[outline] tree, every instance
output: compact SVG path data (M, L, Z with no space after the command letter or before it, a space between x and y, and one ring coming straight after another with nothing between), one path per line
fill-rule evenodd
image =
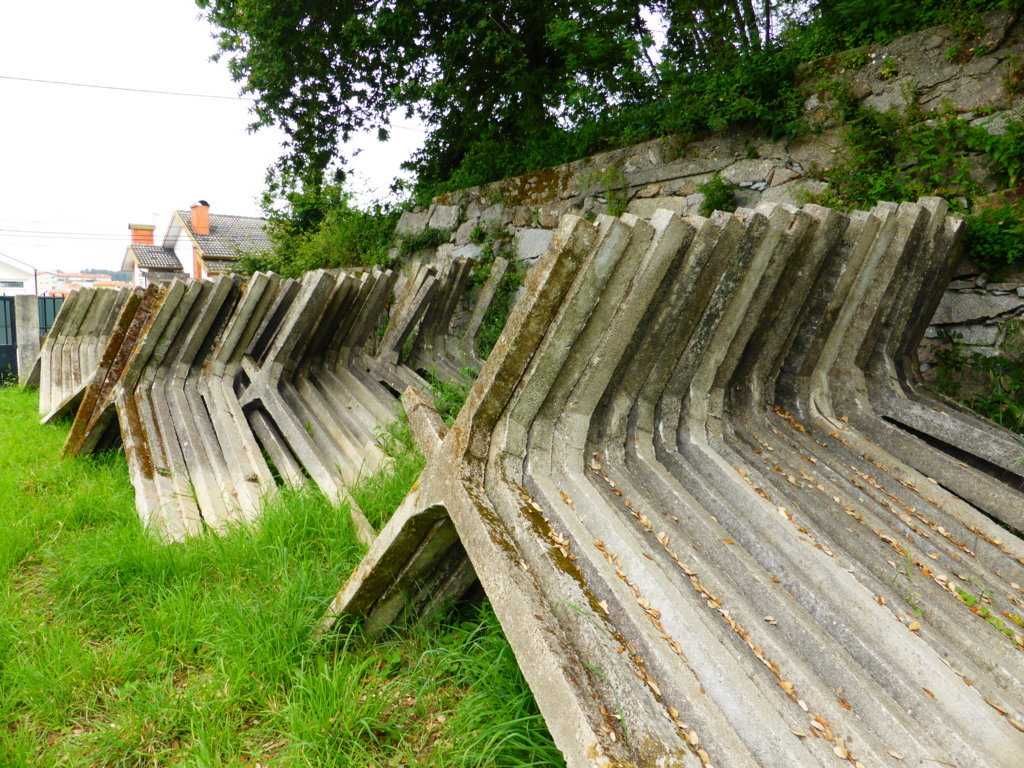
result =
M421 116L429 128L428 155L420 158L422 170L442 177L457 167L472 142L482 134L507 139L597 110L608 104L652 98L650 69L644 52L651 39L636 3L614 0L536 2L532 0L357 0L196 0L218 30L218 44L232 74L255 99L255 126L278 125L288 138L285 155L277 168L277 182L316 184L325 170L343 171L345 157L339 150L354 132L375 127L386 140L392 112Z
M688 135L743 124L781 135L799 131L803 99L792 82L798 64L849 46L888 38L926 24L961 19L960 28L971 28L981 10L1021 6L1020 0L592 0L196 0L216 29L220 52L245 92L255 97L254 125L281 127L287 138L285 153L269 177L271 197L279 199L295 188L311 191L344 176L346 143L355 132L374 129L386 140L393 115L420 116L429 130L424 146L406 165L414 171L420 200L445 188L472 185L576 158L598 150L669 133ZM312 228L323 213L296 207L297 223ZM656 52L649 24L665 31L665 41Z

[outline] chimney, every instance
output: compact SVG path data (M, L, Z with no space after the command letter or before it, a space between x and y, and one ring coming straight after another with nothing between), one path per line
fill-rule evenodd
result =
M198 203L191 206L191 227L194 234L199 235L210 235L210 207L208 202L201 199Z
M153 225L141 224L129 224L128 227L131 233L131 244L136 245L154 245L154 232L155 228Z

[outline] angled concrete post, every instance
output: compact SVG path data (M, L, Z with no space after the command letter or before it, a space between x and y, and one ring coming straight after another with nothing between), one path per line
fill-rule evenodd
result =
M15 318L15 325L17 333L17 358L18 382L20 386L28 386L36 360L39 355L41 346L39 330L38 299L35 295L27 296L14 296Z
M568 766L794 767L936 764L1015 767L1024 749L1024 542L1019 537L1024 496L1006 462L1009 434L917 390L909 357L923 328L912 309L932 305L954 252L959 225L932 199L847 215L812 205L801 210L773 204L700 219L659 210L648 223L628 215L591 224L568 218L528 278L526 290L454 424L431 454L422 476L331 605L325 627L337 616L359 616L371 636L404 612L425 609L424 588L440 592L465 558L473 565ZM430 419L413 407L411 422L428 435Z

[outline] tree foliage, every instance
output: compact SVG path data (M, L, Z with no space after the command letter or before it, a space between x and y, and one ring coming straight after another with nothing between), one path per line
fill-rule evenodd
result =
M272 211L268 228L274 248L271 252L242 256L237 269L245 274L260 270L273 271L286 276L297 276L310 269L350 266L387 265L394 228L398 214L397 210L379 205L364 209L354 206L348 195L335 185L311 186L285 194L285 204Z
M256 100L255 125L278 125L287 135L286 155L278 168L278 179L316 181L323 170L343 168L338 149L356 132L375 127L387 139L392 115L420 116L430 128L427 145L417 162L439 175L454 169L474 138L483 134L511 139L531 130L598 109L608 102L635 101L652 98L650 71L641 52L652 42L638 4L618 0L534 2L530 0L398 0L338 2L327 0L196 0L218 30L218 44L232 74Z
M1020 8L1022 0L550 0L256 0L195 0L216 30L220 53L245 92L254 98L254 127L276 125L286 136L285 152L269 176L271 198L281 199L296 189L311 190L308 200L319 203L318 188L344 177L347 141L356 133L374 129L386 141L396 121L418 116L428 128L424 146L406 163L414 175L414 197L420 202L439 192L477 184L582 157L594 152L667 134L690 136L738 125L755 126L776 137L803 131L802 95L794 85L797 66L816 57L939 22L951 22L967 44L979 26L980 12L998 7ZM297 231L308 231L324 212L292 204Z

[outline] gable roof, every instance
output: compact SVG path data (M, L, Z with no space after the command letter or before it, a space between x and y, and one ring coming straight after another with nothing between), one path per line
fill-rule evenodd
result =
M210 213L210 235L197 235L191 228L191 212L187 210L177 210L164 242L165 247L172 247L180 229L185 231L202 252L203 259L224 260L236 260L241 254L270 251L272 246L266 231L266 218L228 215Z
M0 264L2 264L10 270L31 277L34 273L32 266L13 257L0 252Z
M133 268L128 259L132 256L140 268L146 269L183 271L181 263L172 249L161 246L134 244L128 246L122 265L123 270Z

